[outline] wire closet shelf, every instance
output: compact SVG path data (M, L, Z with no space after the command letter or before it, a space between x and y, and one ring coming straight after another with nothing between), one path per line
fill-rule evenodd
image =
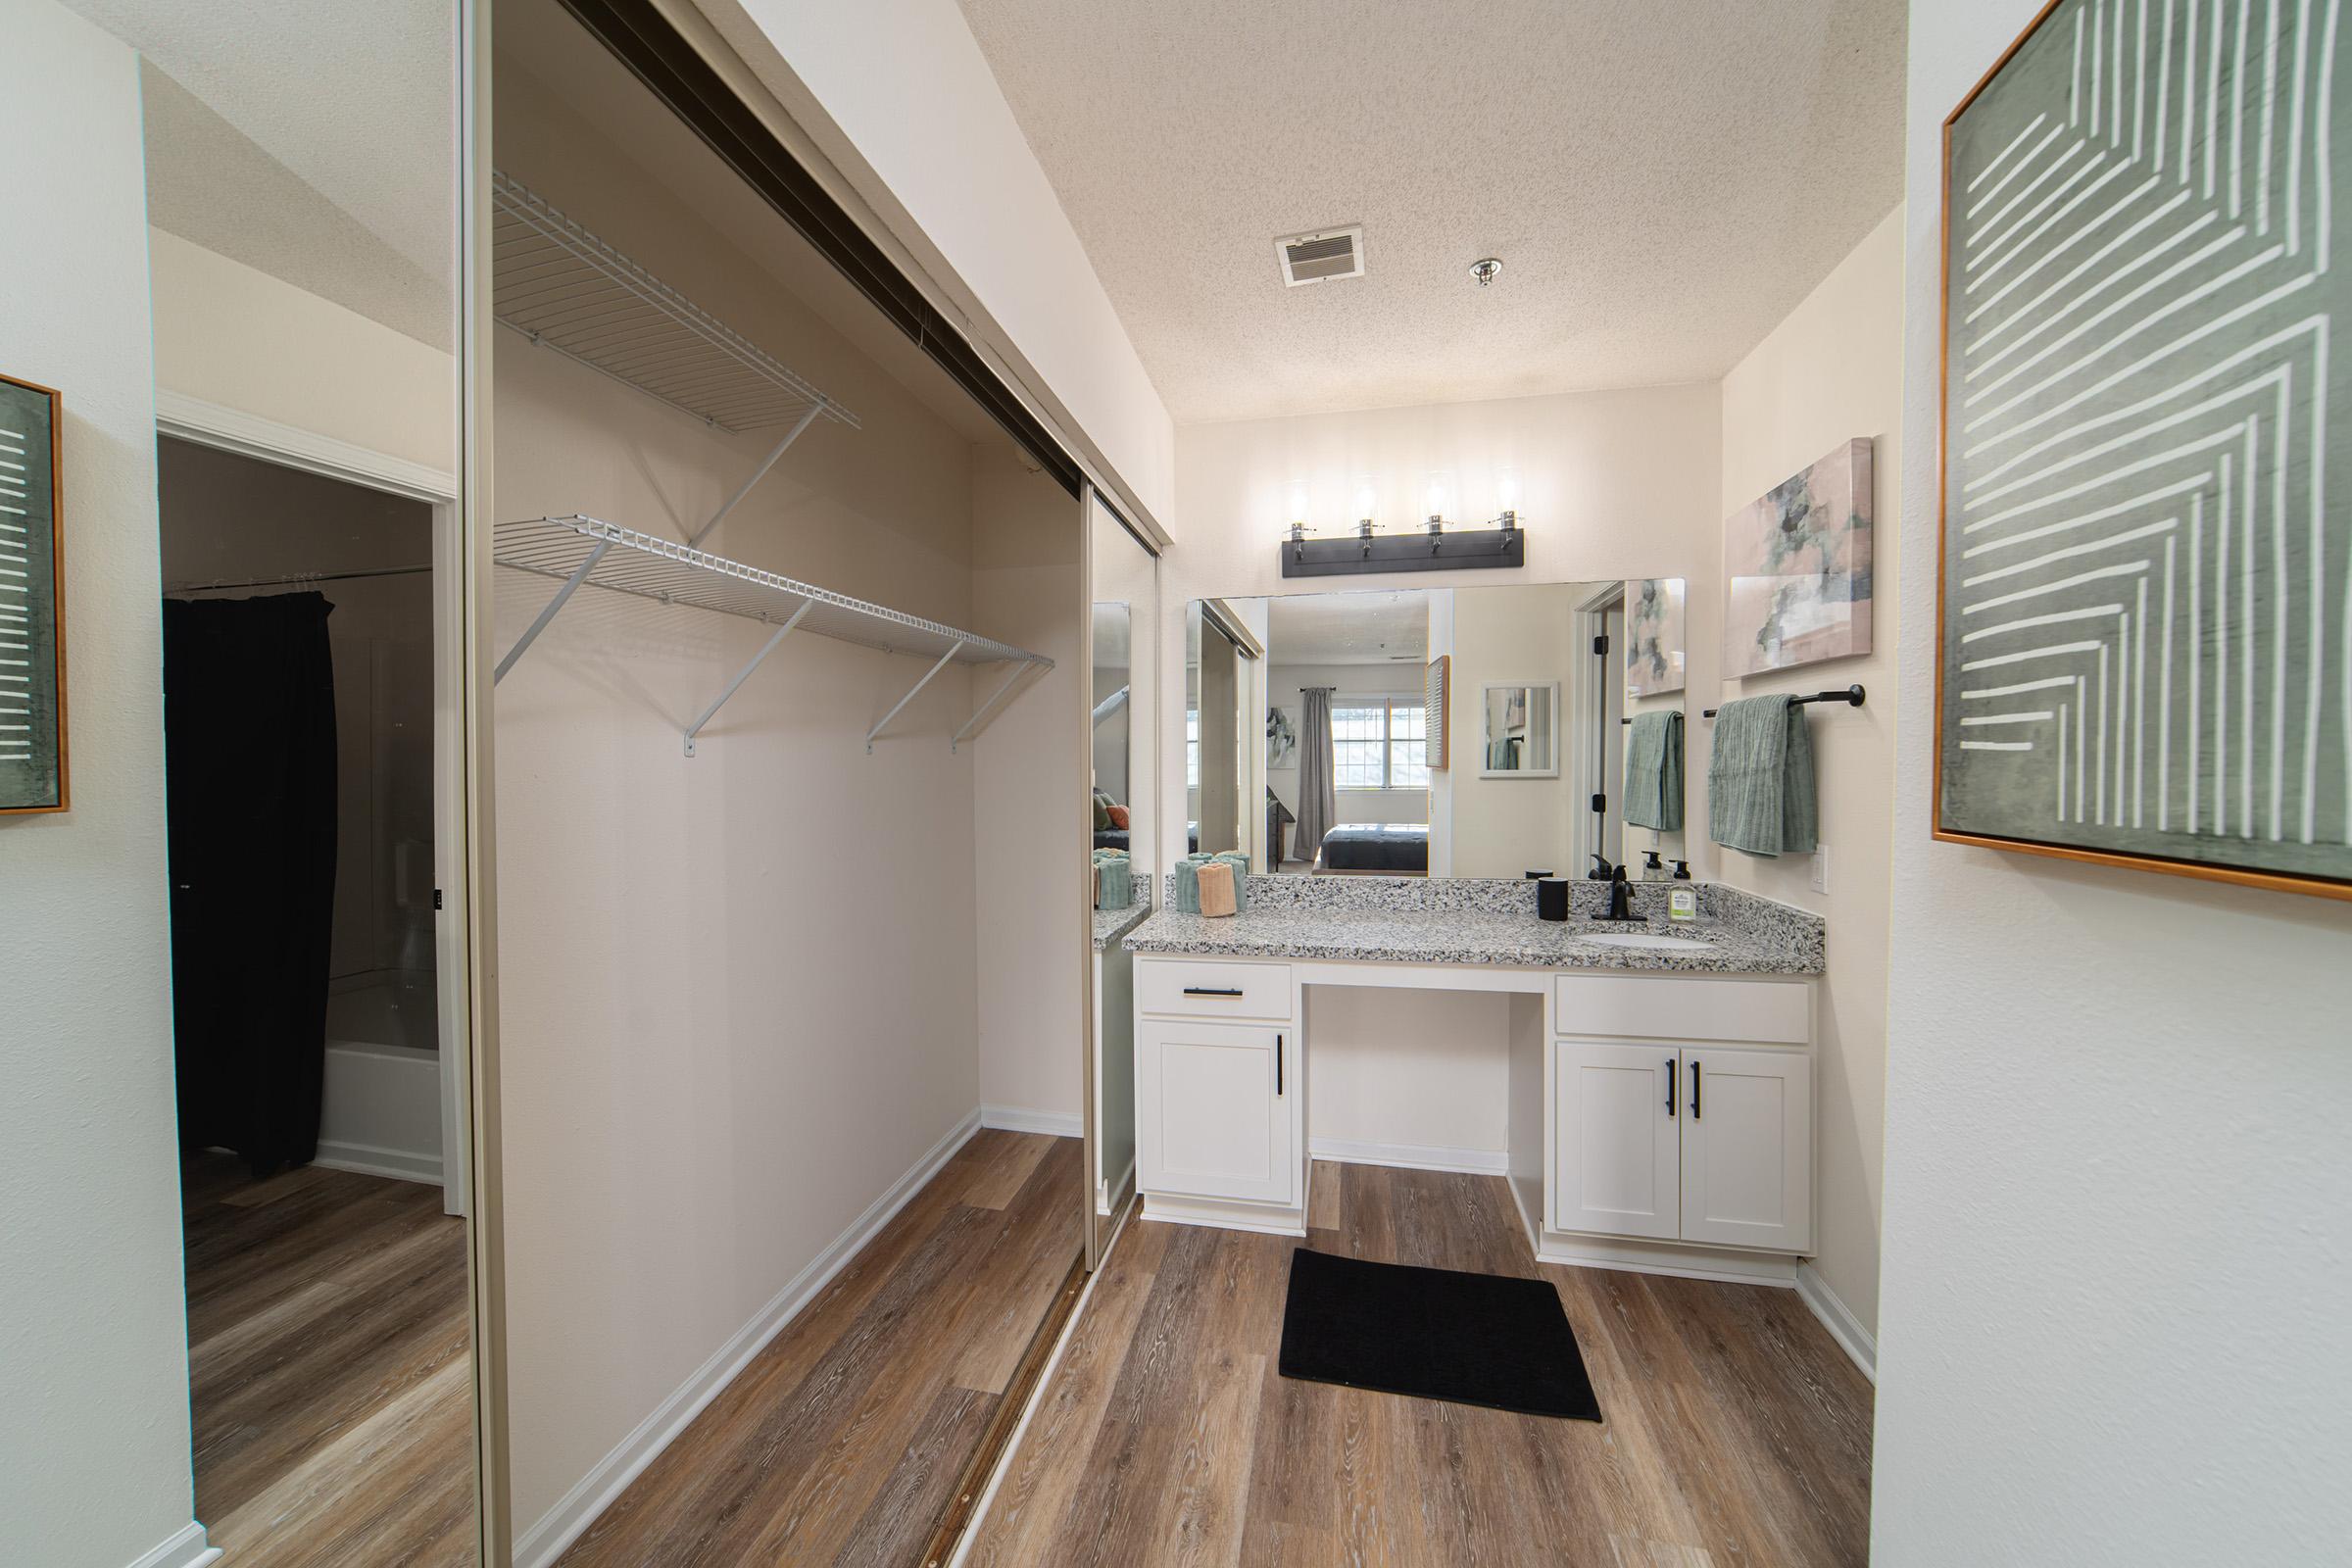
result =
M735 433L808 423L818 415L855 428L858 418L817 387L504 172L492 172L493 315L500 324L719 428Z
M502 523L495 528L494 559L498 564L561 583L558 592L497 667L501 679L578 587L593 586L670 606L682 606L758 620L775 627L768 641L685 733L686 754L692 757L697 734L762 660L795 628L892 654L913 654L934 660L927 673L868 731L867 746L948 663L1013 665L1003 683L951 741L951 749L983 729L1025 676L1053 669L1054 660L1004 642L838 593L591 516L574 514Z

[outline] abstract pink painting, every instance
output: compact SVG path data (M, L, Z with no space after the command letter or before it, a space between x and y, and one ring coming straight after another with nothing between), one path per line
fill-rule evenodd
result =
M1726 593L1722 674L1731 679L1872 651L1872 442L1856 437L1726 519L1725 545Z

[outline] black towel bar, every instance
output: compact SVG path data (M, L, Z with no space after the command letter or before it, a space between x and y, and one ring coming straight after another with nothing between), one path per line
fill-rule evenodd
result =
M1863 685L1855 684L1843 690L1825 691L1809 695L1792 696L1788 700L1790 706L1803 706L1820 703L1840 703L1856 708L1864 706L1866 694ZM1711 718L1717 716L1718 709L1707 709L1702 710L1701 716ZM1630 726L1634 721L1632 717L1621 718L1621 724Z

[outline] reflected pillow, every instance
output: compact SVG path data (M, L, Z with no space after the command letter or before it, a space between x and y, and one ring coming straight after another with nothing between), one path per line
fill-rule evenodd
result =
M1106 808L1109 828L1124 831L1130 829L1131 819L1129 808L1123 806L1112 805Z

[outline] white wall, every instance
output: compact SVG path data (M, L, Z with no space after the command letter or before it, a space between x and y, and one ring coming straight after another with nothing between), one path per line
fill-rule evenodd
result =
M1877 1320L1886 994L1887 864L1892 850L1895 648L1903 619L1894 593L1903 557L1897 512L1901 467L1903 222L1900 209L1878 226L1722 383L1722 512L1727 516L1854 436L1874 440L1874 653L1727 684L1722 696L1828 689L1860 682L1872 695L1862 710L1821 704L1807 710L1816 761L1822 843L1829 852L1829 893L1811 891L1812 858L1764 858L1718 850L1721 880L1825 915L1829 926L1829 963L1817 1022L1817 1269L1823 1282L1869 1331ZM1719 577L1690 587L1720 604ZM1692 837L1705 837L1704 818L1693 818Z
M156 386L168 397L176 394L448 473L455 472L455 368L452 357L325 299L162 229L150 229L145 237L152 250Z
M1941 119L2035 15L2037 0L1958 6L1915 0L1910 15L1901 585L1904 611L1891 906L1890 1031L1873 1559L1885 1568L1970 1563L2176 1565L2337 1562L2352 1532L2352 1358L2342 1327L2352 1289L2352 1168L2344 1153L2351 1113L2352 906L1934 843L1929 836L1933 726L1939 155Z
M703 10L906 244L950 287L966 299L983 336L1034 369L1040 393L1059 406L1082 437L1164 525L1173 517L1173 425L955 0L893 0L861 5L808 5L776 0L704 0Z
M927 662L797 633L773 654L683 757L680 732L765 638L758 623L584 590L496 690L503 1085L513 1510L526 1532L975 1106L972 754L950 755L946 739L968 715L972 680L958 668L935 679L867 755L864 733L923 672ZM710 539L722 554L953 624L971 623L970 446L598 130L501 60L497 157L502 166L755 340L788 347L795 367L857 410L866 426L815 425ZM769 449L773 432L727 436L573 363L502 334L494 349L495 514L504 519L584 511L675 538L707 517ZM502 570L495 585L500 645L510 644L553 590L545 580Z
M1033 682L966 750L973 756L972 833L976 865L971 921L977 936L979 1084L984 1115L1010 1125L1079 1128L1083 1102L1083 965L1089 951L1077 877L1092 837L1079 838L1086 788L1078 710L1088 661L1077 640L1079 607L1087 592L1080 573L1082 511L1066 491L1002 450L975 454L972 496L973 629L1053 658L1056 667ZM991 670L974 678L976 701L993 691L1004 675Z
M17 150L7 180L11 241L0 249L0 331L8 373L61 389L72 811L0 820L0 986L8 1001L0 1061L0 1494L9 1558L66 1568L120 1568L190 1526L192 1494L170 996L153 395L138 75L133 52L49 0L17 0L0 54L0 144Z

